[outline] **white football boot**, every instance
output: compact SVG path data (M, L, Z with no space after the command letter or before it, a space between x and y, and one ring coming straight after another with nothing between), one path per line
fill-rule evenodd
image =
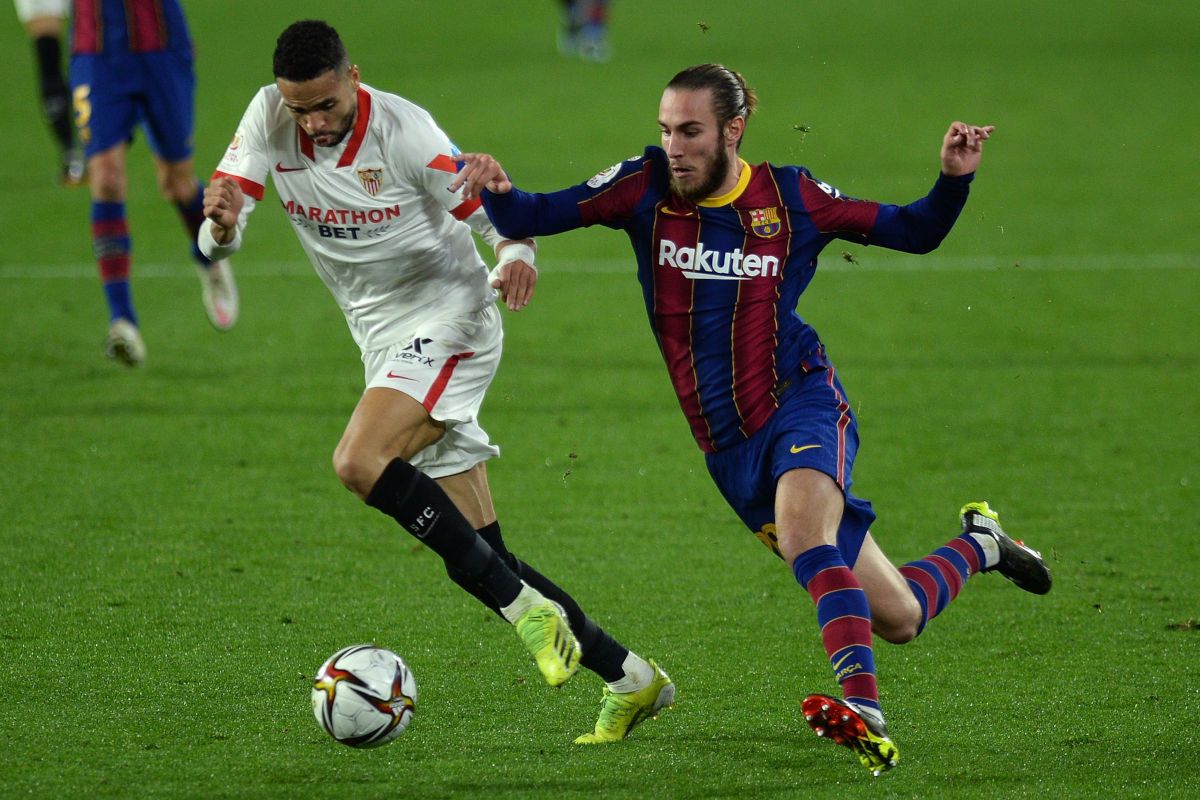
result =
M112 322L104 341L104 349L107 357L130 367L135 367L144 363L146 355L146 349L138 328L126 318L118 318Z
M209 266L197 265L197 271L202 287L202 297L204 308L213 327L220 331L228 331L236 324L239 312L239 297L231 266L227 258L212 262Z

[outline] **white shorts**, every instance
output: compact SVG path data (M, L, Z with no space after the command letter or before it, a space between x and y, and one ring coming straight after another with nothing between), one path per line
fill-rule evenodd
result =
M419 325L408 340L384 349L363 353L366 388L390 388L408 395L422 404L433 419L446 424L446 433L439 441L420 452L409 461L434 479L466 471L479 463L499 455L499 448L492 445L485 431L478 425L477 418L482 402L499 365L503 335L499 311L490 304L480 311L449 320L435 320Z
M19 20L23 23L27 23L31 20L42 17L56 17L65 19L68 14L69 0L15 0L16 9Z

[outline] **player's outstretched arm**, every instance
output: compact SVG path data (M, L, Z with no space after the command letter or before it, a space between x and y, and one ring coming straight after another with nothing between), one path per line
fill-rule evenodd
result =
M983 126L970 125L956 120L950 126L943 140L940 157L942 174L952 177L965 175L976 171L981 160L983 142L989 138L995 127L991 125Z
M453 192L462 186L464 200L468 200L479 195L484 188L495 194L503 194L511 191L512 185L499 162L491 154L481 153L463 153L453 157L463 166L448 189Z
M222 245L230 244L236 236L239 216L244 204L244 197L241 187L233 180L223 177L217 177L206 186L204 193L203 208L204 216L212 222L211 232L216 243Z

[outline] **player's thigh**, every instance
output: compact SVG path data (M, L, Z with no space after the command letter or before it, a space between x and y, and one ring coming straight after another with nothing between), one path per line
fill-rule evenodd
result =
M335 459L345 470L368 469L375 465L380 473L390 460L397 457L409 460L417 453L440 439L444 433L444 425L433 420L426 409L411 396L388 388L373 387L365 390L350 419L335 452Z
M191 157L193 148L195 78L190 53L183 51L164 51L156 53L143 54L146 62L144 77L145 91L142 111L149 143L153 152L165 162L181 162Z
M492 304L483 309L442 319L432 319L416 325L409 336L390 347L363 354L367 387L390 388L414 397L428 412L432 418L448 424L476 421L485 396L497 371L502 349L503 334L499 312Z
M811 468L796 468L781 474L776 486L775 513L779 548L785 560L789 563L798 555L814 547L835 544L845 502L843 492L828 474Z
M499 454L476 418L496 370L501 352L502 333L498 312L490 305L483 310L417 325L411 336L389 347L363 353L367 390L335 456L340 478L361 494L361 484L378 463L380 471L392 458L402 457L430 477L440 479L464 473ZM390 436L373 438L373 428L357 424L357 419L372 420L381 397L403 397L392 404L405 409L405 417L384 425ZM481 515L491 516L490 501L477 504Z
M74 118L80 141L84 146L85 156L89 158L120 144L129 144L140 115L138 96L140 89L139 76L125 58L106 58L101 56L84 54L73 56L70 63L70 73Z
M921 613L920 607L905 579L868 532L852 570L867 595L872 616L873 629L876 634L889 641L898 643L908 641L916 635Z

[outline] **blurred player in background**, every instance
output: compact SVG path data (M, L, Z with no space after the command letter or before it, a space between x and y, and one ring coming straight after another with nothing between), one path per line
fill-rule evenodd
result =
M895 568L868 532L875 516L869 503L851 494L851 472L858 444L855 416L821 340L795 311L799 297L814 275L819 251L836 237L920 254L934 249L948 233L964 205L983 146L994 128L952 123L941 144L941 173L928 195L903 207L851 199L799 166L749 165L739 157L740 142L757 99L740 75L718 64L705 64L682 71L666 86L658 113L663 145L610 167L580 185L547 195L516 191L498 163L485 153L460 156L467 165L453 184L471 198L483 189L484 206L502 234L513 236L547 235L598 223L627 232L634 248L648 314L680 403L719 490L749 528L784 561L815 603L821 638L844 699L812 694L801 703L804 715L816 733L852 749L874 774L894 766L900 754L888 734L879 701L871 632L895 644L912 640L957 594L971 574L995 570L1029 592L1047 593L1052 579L1039 554L1007 536L987 503L967 503L961 510L962 533L926 558Z
M608 61L611 57L611 52L608 42L608 0L560 0L562 18L557 41L560 53L565 56L577 56L587 61L599 62Z
M85 178L85 163L82 149L76 144L72 122L70 94L63 70L62 55L62 42L70 0L15 0L17 14L33 44L39 79L39 87L44 115L58 145L61 156L61 180L64 185L73 186L82 185Z
M206 192L200 246L212 258L224 258L239 249L245 224L270 174L308 258L341 307L364 361L366 388L334 453L334 467L343 484L369 505L390 516L442 558L450 578L515 627L548 683L560 686L583 663L607 682L601 715L593 731L576 739L579 744L618 741L643 719L672 702L675 688L663 670L626 649L594 623L565 591L507 550L493 505L484 464L498 454L476 417L500 360L502 333L495 288L513 311L527 305L536 284L533 243L500 238L475 200L448 189L456 173L455 148L426 111L398 96L363 85L336 31L322 21L297 21L280 35L274 57L275 83L263 87L252 100ZM499 261L491 276L476 251L472 229L494 248Z
M104 345L107 356L131 367L143 363L146 353L130 291L131 239L126 217L127 176L125 159L136 128L141 125L154 156L159 190L177 208L192 245L192 253L201 282L203 304L212 326L222 331L232 328L238 317L238 295L228 260L209 261L194 243L203 219L203 184L195 178L192 159L195 85L192 41L179 0L73 0L71 38L71 80L77 128L86 153L91 194L91 221L94 250L110 313L110 326Z

